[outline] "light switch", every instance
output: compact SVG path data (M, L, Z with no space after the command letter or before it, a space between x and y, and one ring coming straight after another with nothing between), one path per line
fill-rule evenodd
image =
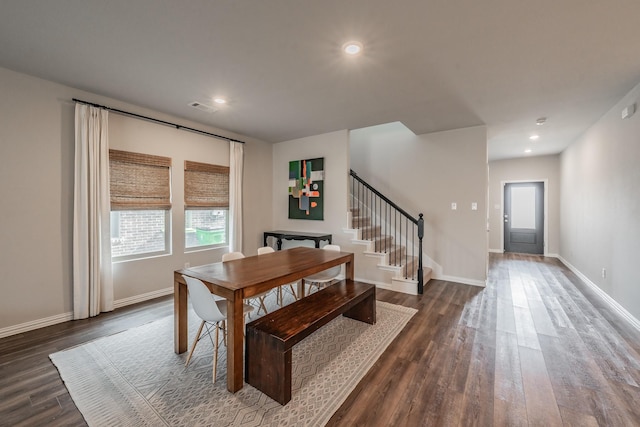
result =
M474 210L474 211L478 209L477 203L475 202L474 201L471 205L471 209Z
M453 202L451 204L451 210L457 210L457 203Z

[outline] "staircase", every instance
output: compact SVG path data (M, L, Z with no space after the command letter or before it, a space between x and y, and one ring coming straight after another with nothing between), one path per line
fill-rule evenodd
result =
M392 272L391 284L378 286L411 294L421 294L424 286L431 278L432 268L424 268L422 264L422 242L424 226L423 214L419 214L419 219L414 218L359 177L351 170L351 198L351 206L348 218L349 229L345 230L353 235L352 244L365 246L363 253L366 257L378 257L377 268Z

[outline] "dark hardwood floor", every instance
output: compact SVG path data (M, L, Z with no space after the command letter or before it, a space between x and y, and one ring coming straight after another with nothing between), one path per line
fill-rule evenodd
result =
M492 254L489 280L486 289L434 280L429 283L423 296L411 296L378 289L378 299L417 308L418 312L331 419L329 426L439 426L443 425L478 426L532 425L603 426L640 426L640 333L623 320L557 260L533 256ZM86 425L73 403L48 355L53 352L152 321L173 312L171 296L120 309L88 320L69 322L0 340L0 426L65 426Z

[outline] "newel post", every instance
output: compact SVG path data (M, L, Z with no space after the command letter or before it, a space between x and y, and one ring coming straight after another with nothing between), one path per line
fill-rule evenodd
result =
M423 295L424 286L423 263L423 252L422 243L424 235L424 223L423 214L421 213L419 214L418 225L419 251L418 277L418 293Z

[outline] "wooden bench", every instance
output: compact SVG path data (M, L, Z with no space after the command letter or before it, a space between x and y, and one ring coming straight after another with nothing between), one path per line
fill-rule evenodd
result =
M330 321L341 315L371 324L375 324L376 314L375 285L349 280L343 280L251 322L247 324L245 362L245 381L283 405L291 401L292 367L292 347Z

